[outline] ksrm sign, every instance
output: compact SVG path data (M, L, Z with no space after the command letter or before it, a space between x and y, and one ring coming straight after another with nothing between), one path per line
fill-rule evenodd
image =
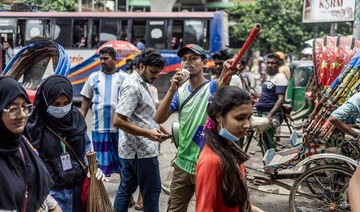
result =
M304 0L303 17L303 22L306 23L332 22L354 21L355 5L355 0Z

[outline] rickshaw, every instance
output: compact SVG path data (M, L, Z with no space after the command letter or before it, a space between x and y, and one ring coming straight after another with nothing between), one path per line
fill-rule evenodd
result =
M313 71L313 64L311 60L296 60L298 61L294 61L290 64L291 76L288 88L287 97L288 100L291 100L291 104L293 108L294 111L298 110L306 104L304 97L306 87L310 79L311 75Z
M274 149L267 150L264 156L264 172L268 173L267 180L288 189L289 185L285 184L277 179L296 179L290 188L289 205L290 211L350 211L347 190L349 181L360 159L360 149L352 137L348 137L329 123L330 114L354 94L360 92L360 42L344 37L326 37L314 39L313 43L314 61L314 73L309 82L315 80L316 86L312 87L312 99L316 101L316 105L303 126L302 131L294 131L290 140L291 148L276 152ZM293 173L282 173L281 170L292 170Z
M294 61L290 64L291 76L287 92L287 98L286 100L290 103L292 107L292 111L290 115L289 114L289 119L293 121L306 119L313 109L315 104L312 99L306 97L305 93L309 88L312 83L314 77L313 72L313 62L310 60L297 60L299 61Z
M5 68L2 74L6 76L9 76L19 81L26 90L29 96L31 101L33 102L37 87L41 83L43 79L50 75L55 74L66 76L69 74L70 66L70 59L69 57L61 45L47 39L40 37L36 37L31 40L29 44L21 49L10 61L8 65Z

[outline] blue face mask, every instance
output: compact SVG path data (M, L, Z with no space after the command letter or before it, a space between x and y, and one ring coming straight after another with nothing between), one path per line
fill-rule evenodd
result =
M50 105L48 106L47 113L48 113L52 116L56 118L62 118L67 115L70 111L72 107L72 103L69 104L63 107L57 107Z
M219 130L219 135L223 138L224 138L229 141L234 142L239 140L239 138L234 135L228 131L228 130L224 128L220 125L221 127L220 132Z

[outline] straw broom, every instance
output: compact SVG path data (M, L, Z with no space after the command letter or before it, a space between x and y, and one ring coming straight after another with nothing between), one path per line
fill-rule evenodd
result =
M96 154L95 152L88 152L86 155L89 163L90 181L89 193L88 198L87 208L87 212L111 212L115 211L110 201L110 199L104 186L102 181L96 179L95 175L97 171L97 167Z

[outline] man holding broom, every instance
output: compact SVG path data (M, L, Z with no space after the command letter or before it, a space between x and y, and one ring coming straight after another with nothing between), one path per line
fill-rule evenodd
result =
M159 143L165 140L168 136L160 130L160 126L154 121L154 117L156 110L155 104L148 88L147 83L151 83L158 78L165 65L165 60L156 49L146 49L140 55L138 59L138 68L126 79L121 88L119 101L114 119L114 126L120 128L124 133L124 139L120 140L119 150L119 154L123 161L121 181L117 193L115 197L114 206L117 212L128 211L128 207L132 194L136 189L138 185L143 198L143 206L145 211L150 211L159 212L159 197L161 190L161 186L158 157L159 147Z

